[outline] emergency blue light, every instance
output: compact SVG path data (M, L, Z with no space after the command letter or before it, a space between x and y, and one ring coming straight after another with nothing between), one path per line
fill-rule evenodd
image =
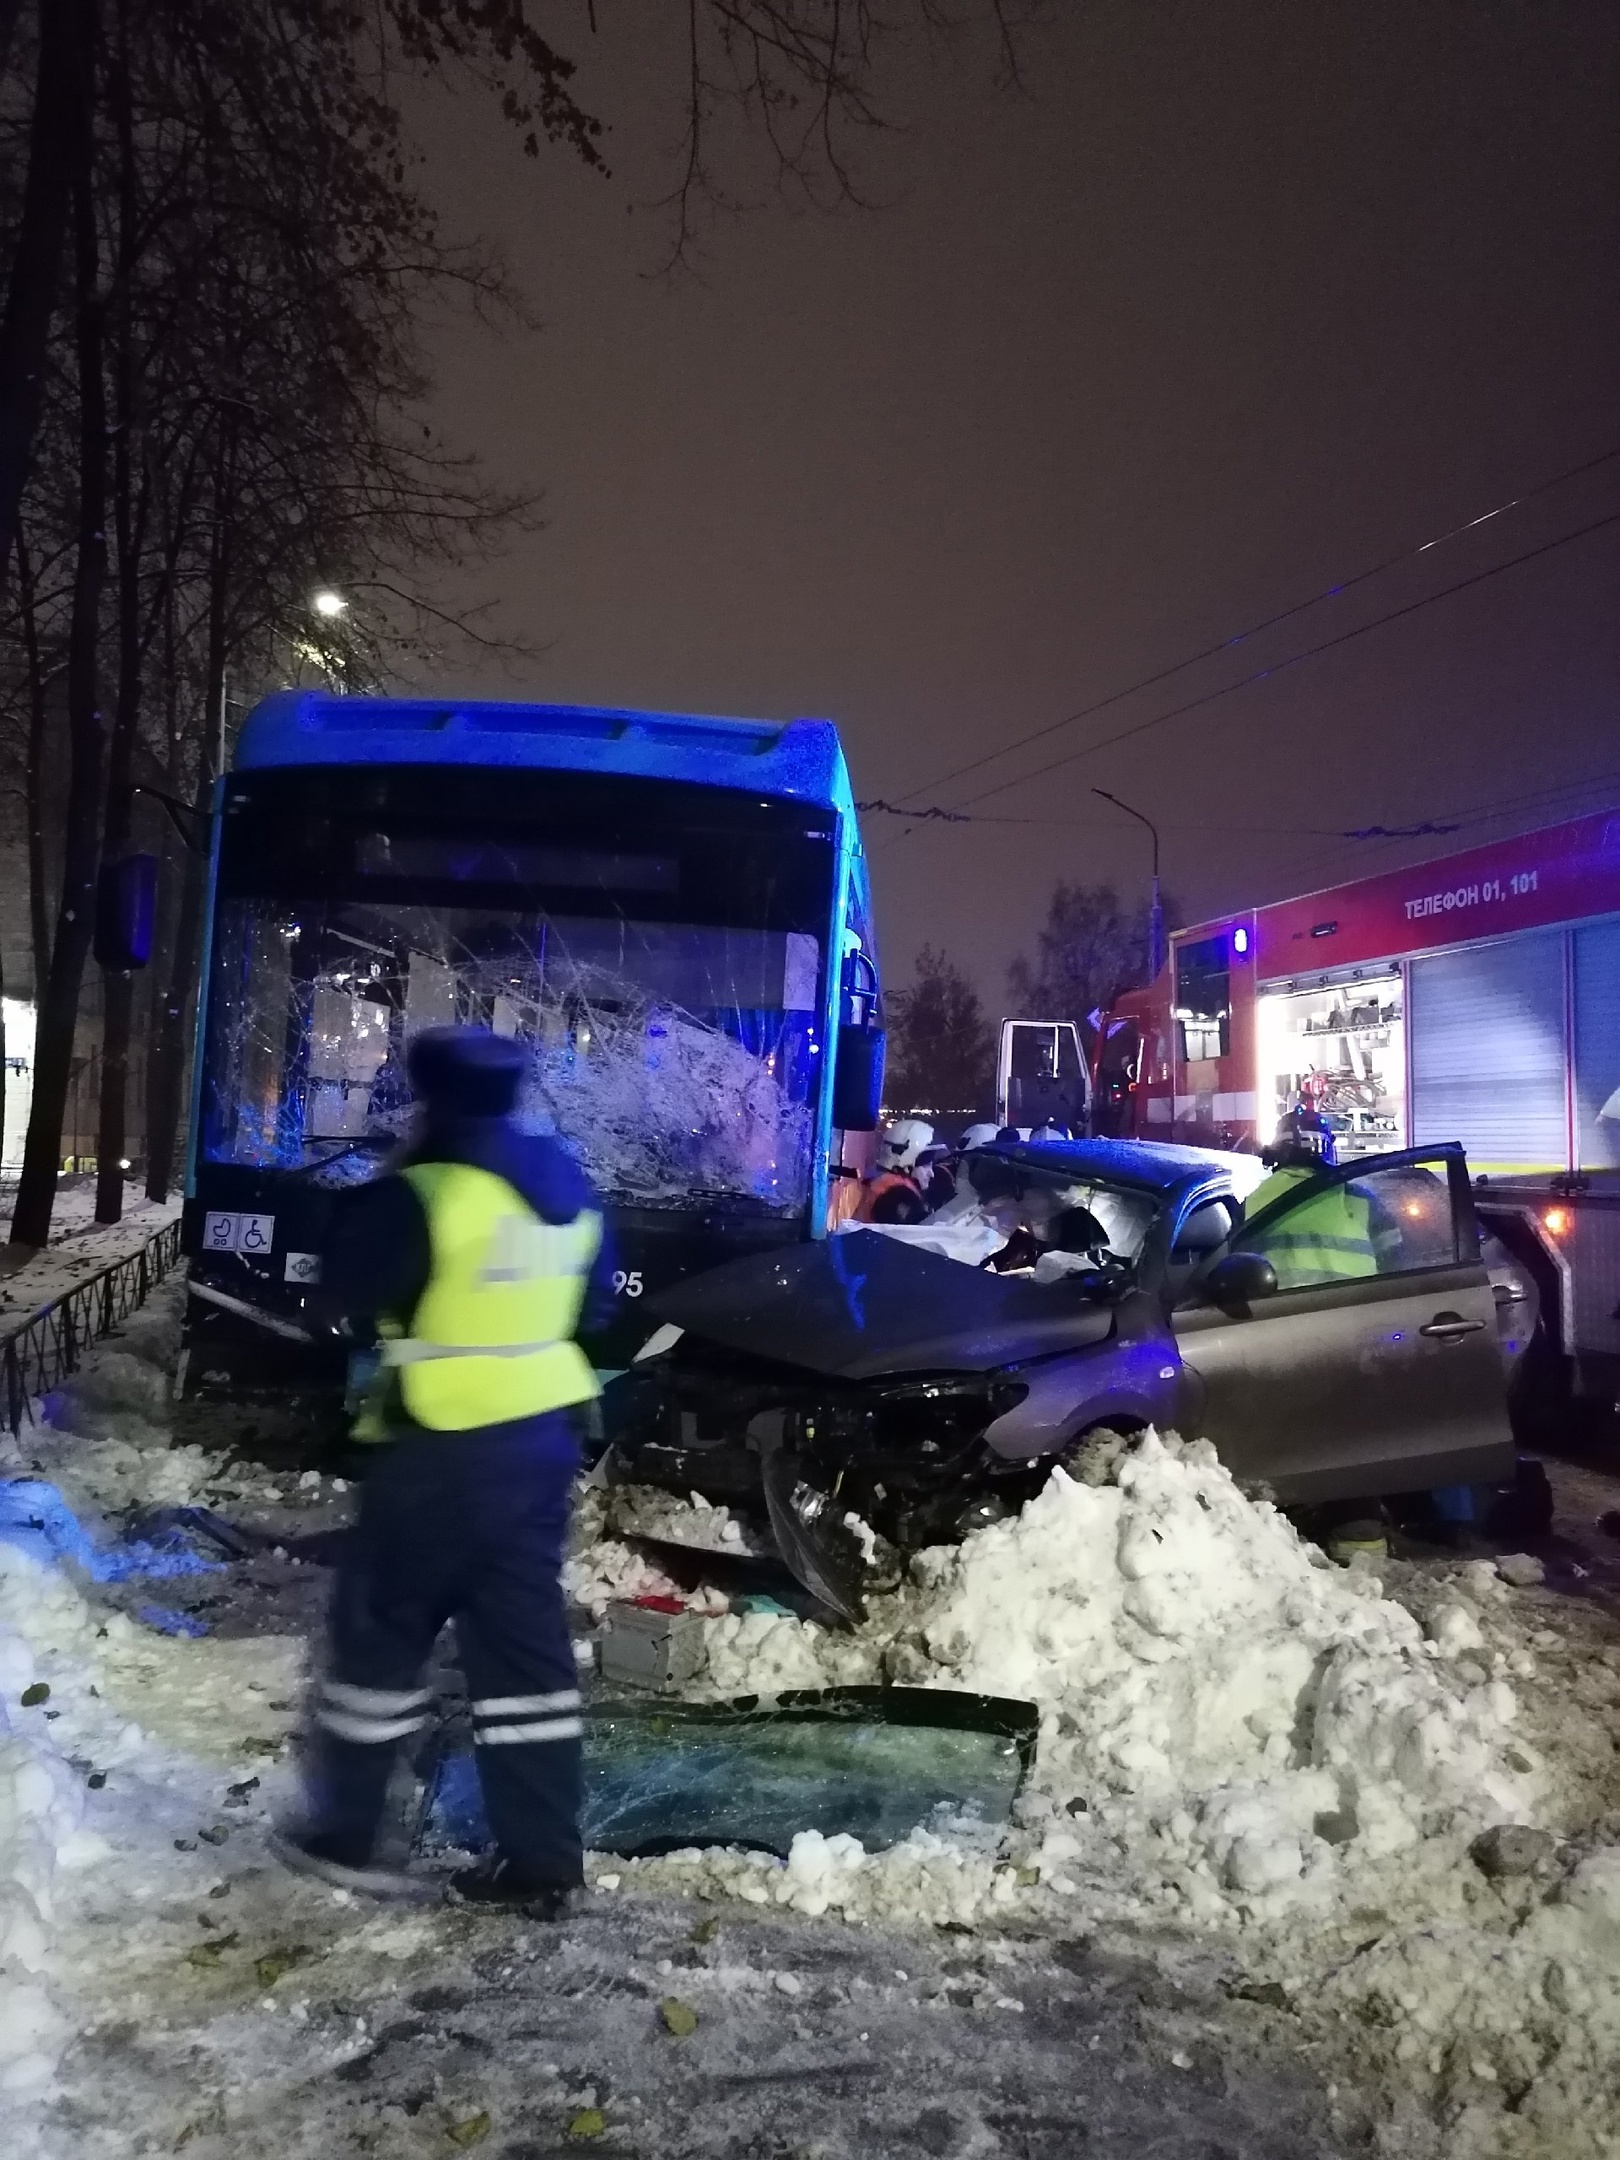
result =
M1247 927L1241 925L1234 928L1232 935L1232 948L1235 954L1242 956L1248 954L1250 942L1250 934Z

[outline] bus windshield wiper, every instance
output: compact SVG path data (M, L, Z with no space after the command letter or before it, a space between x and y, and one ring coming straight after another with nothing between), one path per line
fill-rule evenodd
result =
M348 1140L329 1152L310 1162L293 1167L287 1174L294 1177L309 1176L350 1155L366 1151L382 1151L393 1144L393 1135L385 1137L367 1137Z

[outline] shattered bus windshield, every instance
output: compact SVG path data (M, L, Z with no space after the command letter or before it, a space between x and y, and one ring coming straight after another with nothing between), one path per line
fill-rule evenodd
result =
M238 782L226 807L202 1097L203 1159L265 1169L306 1170L323 1182L368 1175L410 1117L405 1047L424 1026L483 1024L529 1049L524 1119L568 1139L606 1199L639 1206L716 1205L790 1216L810 1198L833 847L811 811L673 784L562 774L396 771L378 778L341 770Z

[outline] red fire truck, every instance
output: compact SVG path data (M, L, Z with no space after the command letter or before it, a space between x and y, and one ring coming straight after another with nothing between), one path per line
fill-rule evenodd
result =
M1102 1024L1095 1071L1095 1130L1241 1149L1263 1145L1295 1104L1318 1110L1334 1133L1339 1160L1442 1140L1465 1144L1481 1214L1538 1281L1546 1336L1544 1375L1562 1390L1613 1405L1620 1396L1620 811L1590 817L1177 931L1158 980L1119 999Z

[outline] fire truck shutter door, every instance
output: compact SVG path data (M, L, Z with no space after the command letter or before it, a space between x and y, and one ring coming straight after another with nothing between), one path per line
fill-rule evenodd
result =
M1413 1143L1461 1141L1474 1172L1551 1171L1567 1166L1563 935L1549 931L1413 961L1411 971L1410 1041Z
M1577 1117L1577 1167L1587 1170L1620 1168L1620 919L1579 926L1574 935L1575 1049Z

